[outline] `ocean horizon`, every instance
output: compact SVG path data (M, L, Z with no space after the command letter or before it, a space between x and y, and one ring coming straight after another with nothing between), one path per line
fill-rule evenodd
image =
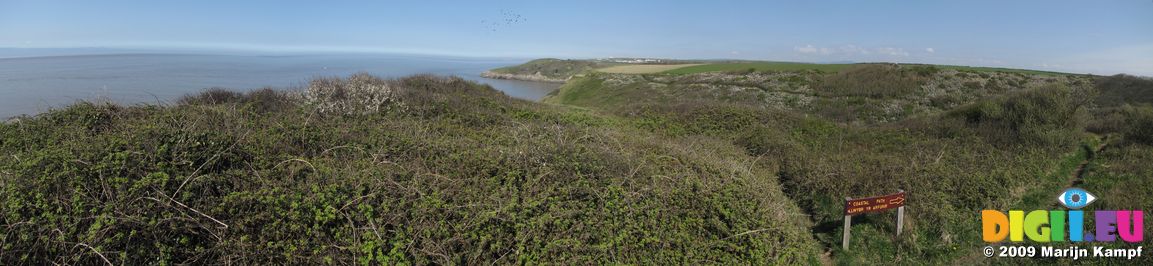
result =
M68 106L79 101L112 102L128 105L139 104L167 104L184 95L201 91L208 88L222 88L240 91L247 91L269 87L282 90L304 88L310 79L317 77L345 76L362 72L386 78L392 78L421 74L455 76L489 85L512 97L537 101L561 84L482 78L479 74L489 69L524 63L527 59L483 58L406 54L334 53L267 54L263 53L191 53L148 51L56 50L29 50L37 53L22 53L9 49L0 53L0 120L25 114L30 115Z

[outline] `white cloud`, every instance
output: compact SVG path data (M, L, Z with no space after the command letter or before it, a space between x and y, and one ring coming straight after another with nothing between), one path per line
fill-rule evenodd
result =
M876 51L877 53L886 55L895 56L909 56L909 53L904 50L905 49L899 48L887 47L883 47L881 48L877 48Z
M935 49L930 47L931 48L925 48L925 51L929 53L935 53Z
M818 48L817 48L812 45L807 45L803 47L794 47L794 51L805 54L814 54L818 52Z
M840 47L840 51L843 53L848 54L859 54L868 55L870 52L866 49L859 47L855 45L845 45Z
M900 56L905 57L911 54L902 48L884 47L873 49L850 44L837 47L817 47L812 45L798 46L794 47L794 51L803 54L835 55L846 56L866 56L875 54L893 56Z

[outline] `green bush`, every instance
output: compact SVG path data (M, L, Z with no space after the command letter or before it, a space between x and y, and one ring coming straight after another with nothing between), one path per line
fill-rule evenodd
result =
M941 71L941 69L935 66L931 65L919 65L911 68L910 71L922 77L930 77L935 75Z
M1153 79L1146 77L1141 77L1123 74L1113 75L1114 76L1098 77L1094 79L1094 85L1100 93L1096 98L1096 104L1106 107L1115 107L1127 104L1136 104L1153 103Z
M271 88L264 88L244 93L232 91L221 88L209 88L199 93L186 95L177 100L177 105L217 105L238 104L258 112L272 112L288 110L296 107L297 102L291 96L284 92L278 91Z
M1120 112L1124 118L1124 126L1121 127L1121 132L1126 140L1138 143L1142 143L1148 145L1153 145L1153 105L1145 104L1146 105L1136 106L1126 105L1121 108Z
M832 75L826 76L816 86L821 93L830 96L853 96L875 98L887 98L908 95L919 90L928 79L915 70L911 72L904 70L899 66L887 64L867 64L863 65L855 65Z
M177 104L192 105L215 104L240 103L246 99L243 93L229 90L224 88L214 87L205 90L197 94L188 95L184 96L177 100Z
M1088 104L1080 93L1063 86L1049 86L1043 88L1013 93L973 103L950 112L949 117L959 118L978 130L987 141L1004 145L1067 145L1077 142L1078 136L1072 133L1082 128L1087 114L1085 109Z

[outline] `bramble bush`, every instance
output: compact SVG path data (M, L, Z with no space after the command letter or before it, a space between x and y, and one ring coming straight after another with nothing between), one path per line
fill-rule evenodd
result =
M0 264L375 264L477 264L481 263L648 264L744 263L784 264L813 263L820 250L807 231L809 222L780 190L775 179L742 150L710 138L664 136L630 126L621 119L589 111L513 99L487 86L455 78L420 76L392 79L356 76L316 80L306 91L259 90L245 93L211 90L186 97L173 106L128 106L82 103L0 125ZM715 112L707 117L732 117L728 112Z

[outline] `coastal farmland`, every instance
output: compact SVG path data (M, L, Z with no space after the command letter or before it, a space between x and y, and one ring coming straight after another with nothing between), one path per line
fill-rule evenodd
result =
M657 73L669 71L687 67L699 66L703 64L632 64L630 65L622 65L603 68L596 70L598 71L607 73L624 74L642 74Z
M722 63L693 66L668 70L664 73L677 74L688 74L708 72L727 71L742 71L751 69L757 71L790 71L817 70L825 72L835 72L846 68L854 64L819 64L805 63L783 62L746 62L744 63Z

